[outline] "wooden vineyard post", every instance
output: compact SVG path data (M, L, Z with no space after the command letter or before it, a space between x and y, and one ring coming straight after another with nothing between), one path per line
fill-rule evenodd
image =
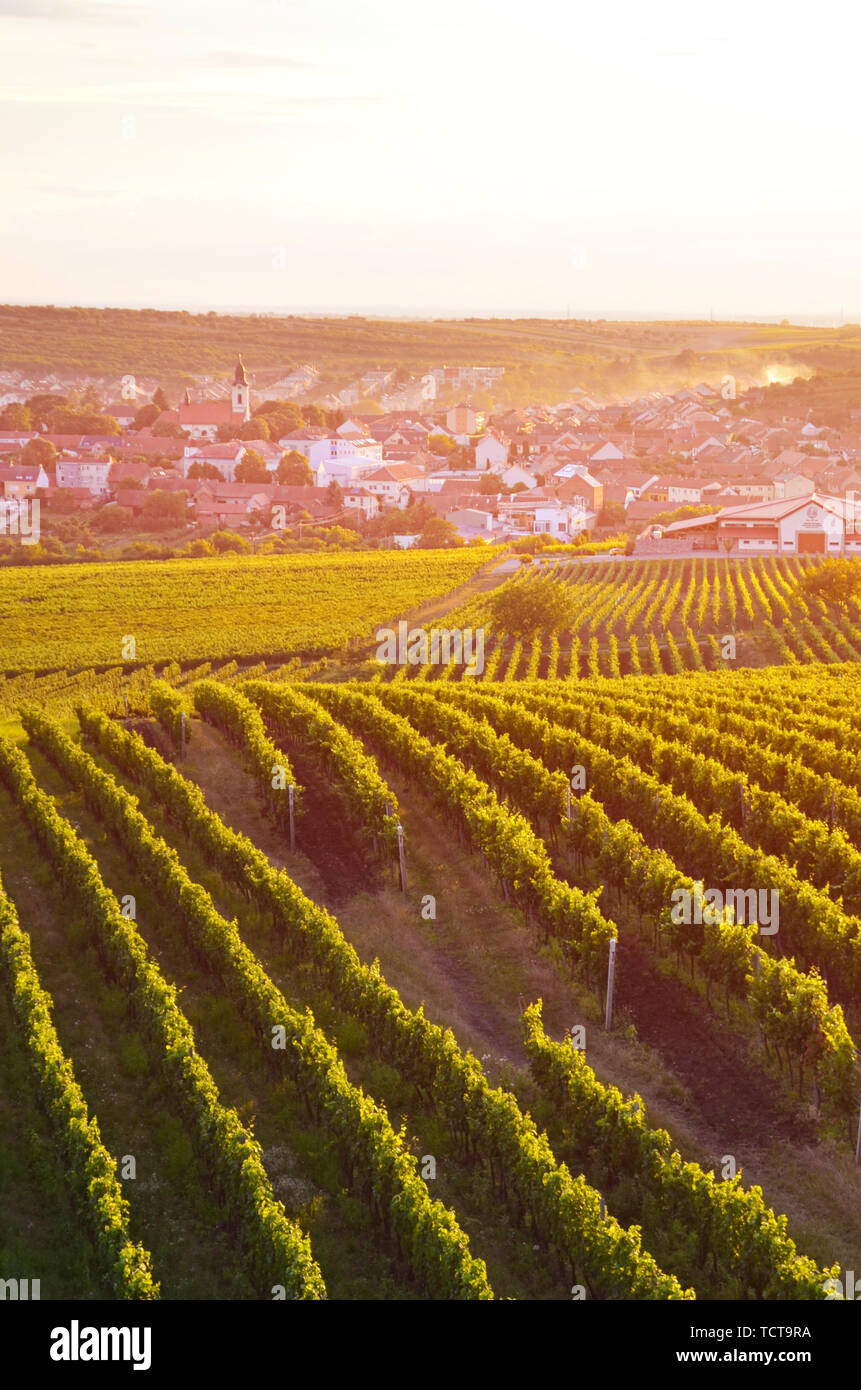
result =
M616 951L617 941L614 937L609 944L609 950L607 984L607 996L605 1018L605 1030L609 1031L612 1027L614 994Z
M570 822L572 815L571 788L570 783L569 783L566 789L566 801L567 817Z
M128 719L129 717L129 706L127 693L123 692L123 696L125 712L125 718Z
M292 783L288 789L289 823L290 845L291 852L295 850L295 826L294 803L294 786Z
M181 758L184 759L186 751L186 712L182 710L181 715Z
M856 1165L861 1163L861 1110L859 1110L859 1120L857 1137L856 1141L855 1158Z

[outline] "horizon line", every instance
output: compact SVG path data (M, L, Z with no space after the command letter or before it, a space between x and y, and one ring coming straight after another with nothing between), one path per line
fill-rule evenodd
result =
M128 302L124 303L99 303L68 300L39 303L20 300L3 300L3 307L31 309L92 309L104 311L156 312L287 318L364 318L391 321L431 322L435 321L460 322L477 319L488 321L544 320L548 322L562 322L711 323L718 325L768 324L795 327L843 327L861 323L861 310L856 317L841 310L839 314L806 312L795 314L779 311L767 314L746 313L716 316L710 313L670 313L658 310L609 310L572 313L522 307L505 310L437 308L411 306L397 309L378 306L333 306L329 307L233 305Z

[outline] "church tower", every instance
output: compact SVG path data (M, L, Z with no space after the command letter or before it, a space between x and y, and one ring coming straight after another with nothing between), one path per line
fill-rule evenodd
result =
M232 392L232 414L240 416L247 421L251 417L248 381L246 371L240 355L235 371Z

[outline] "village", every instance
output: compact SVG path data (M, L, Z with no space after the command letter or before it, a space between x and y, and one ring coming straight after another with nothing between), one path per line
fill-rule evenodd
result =
M440 367L400 383L396 370L370 372L337 394L315 392L316 368L298 368L256 389L240 357L230 381L206 380L171 406L157 382L126 375L95 390L91 381L80 385L97 431L79 434L47 427L45 402L66 403L68 384L0 372L0 488L7 511L39 499L46 531L54 518L84 517L89 532L126 541L170 525L194 533L199 553L207 553L205 537L218 532L261 539L289 532L298 541L400 546L497 543L533 537L535 546L616 537L629 554L687 554L694 552L843 554L861 552L856 516L861 493L861 419L841 428L807 418L764 418L723 380L606 404L575 390L565 402L496 410L487 403L503 367Z

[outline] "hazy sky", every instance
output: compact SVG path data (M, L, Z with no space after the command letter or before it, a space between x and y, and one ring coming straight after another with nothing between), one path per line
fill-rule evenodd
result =
M0 107L4 215L0 221L0 301L389 312L615 314L861 316L861 185L856 170L858 17L850 6L825 0L813 7L735 0L695 8L689 0L571 5L567 0L427 0L116 0L0 0L0 48L5 58Z

